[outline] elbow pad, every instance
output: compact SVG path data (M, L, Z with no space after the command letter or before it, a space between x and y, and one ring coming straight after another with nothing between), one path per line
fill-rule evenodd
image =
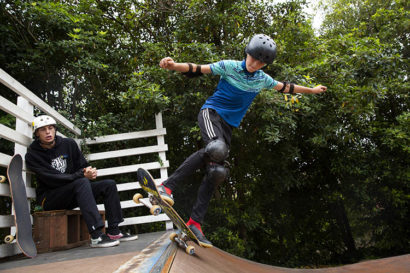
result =
M282 88L279 90L278 91L278 92L283 93L285 90L288 84L290 85L289 92L287 93L292 94L294 93L294 83L289 83L285 81L283 84L284 84Z
M192 78L201 76L204 74L201 71L201 65L197 65L196 71L194 73L193 70L193 65L190 63L188 63L189 68L188 72L182 73L189 78Z

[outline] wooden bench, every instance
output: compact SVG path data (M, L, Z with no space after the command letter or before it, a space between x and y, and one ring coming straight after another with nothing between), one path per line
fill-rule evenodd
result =
M78 210L54 210L52 211L35 212L33 215L33 220L34 224L33 229L33 236L37 249L38 253L41 253L59 250L63 250L72 248L87 244L89 243L90 239L89 231L80 211ZM104 221L105 223L105 211L99 211ZM105 228L104 226L103 232L105 232Z

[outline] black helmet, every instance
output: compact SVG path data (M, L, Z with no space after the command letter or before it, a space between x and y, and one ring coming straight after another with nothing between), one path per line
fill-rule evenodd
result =
M248 44L245 49L245 53L249 54L250 55L254 58L262 62L267 64L271 64L275 58L276 56L276 43L269 36L262 34L256 34L258 35L254 35Z

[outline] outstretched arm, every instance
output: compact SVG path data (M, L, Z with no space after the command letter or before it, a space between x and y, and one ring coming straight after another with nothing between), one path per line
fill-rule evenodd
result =
M276 90L285 93L299 93L314 94L318 94L326 91L327 89L327 87L322 85L319 85L313 88L311 88L303 86L296 85L289 83L283 82L285 83L279 82L278 83L274 88ZM293 92L292 92L291 88L292 89L291 85L293 85ZM286 87L285 85L286 83Z
M178 72L187 73L189 70L189 64L187 63L176 63L172 58L168 57L161 59L159 66L164 69L173 70ZM210 65L200 65L201 69L201 73L206 74L212 73L211 72ZM191 63L192 67L192 71L195 73L197 70L199 65Z

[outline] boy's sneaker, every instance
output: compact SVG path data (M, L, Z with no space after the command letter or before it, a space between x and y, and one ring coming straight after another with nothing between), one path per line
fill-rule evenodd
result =
M158 185L160 186L157 186L158 191L162 199L167 202L170 206L173 206L174 204L174 200L170 190L163 185ZM167 191L168 189L169 193Z
M107 234L110 239L113 240L117 240L121 242L136 240L138 239L138 235L132 235L129 233L121 233L121 232L117 235L115 235Z
M192 232L193 232L200 242L200 244L202 247L209 248L213 247L212 243L204 236L203 232L194 225L188 225L188 226Z
M95 239L91 239L91 243L90 246L92 247L99 248L116 246L120 244L121 243L117 240L113 240L108 236L106 234L102 234L99 238Z

